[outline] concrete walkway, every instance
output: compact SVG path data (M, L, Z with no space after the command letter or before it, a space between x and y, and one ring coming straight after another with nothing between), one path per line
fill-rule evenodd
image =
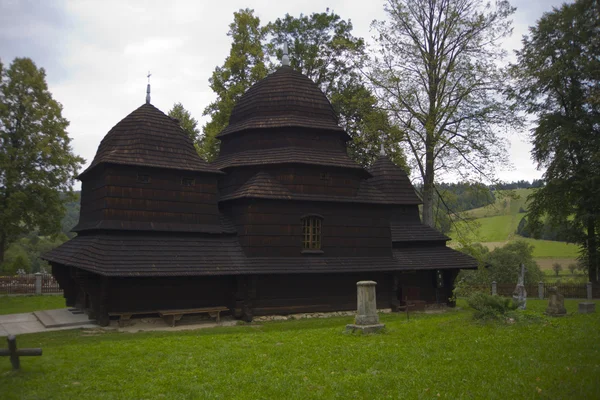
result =
M11 334L16 335L70 329L95 329L134 333L142 331L178 331L211 328L221 326L233 326L237 324L236 320L229 316L222 318L219 324L210 319L203 318L196 316L186 316L173 328L160 318L138 318L131 320L130 325L120 328L117 321L112 321L108 327L99 327L93 320L89 320L86 315L73 309L63 309L38 311L30 313L0 315L0 338Z
M78 328L97 328L96 324L88 319L86 315L72 313L68 308L63 309L40 311L28 313L0 315L0 337L7 336L11 334L15 335L40 332Z

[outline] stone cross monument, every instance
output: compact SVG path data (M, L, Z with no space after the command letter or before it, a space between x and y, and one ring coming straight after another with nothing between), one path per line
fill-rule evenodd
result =
M524 284L525 267L523 263L520 266L520 272L517 285L513 293L513 299L518 305L518 309L525 310L526 308L527 293Z
M365 333L372 333L381 330L385 325L379 323L379 319L376 306L376 282L372 281L359 281L357 284L357 314L355 320L355 324L351 324L347 325L346 329L351 331L360 330Z

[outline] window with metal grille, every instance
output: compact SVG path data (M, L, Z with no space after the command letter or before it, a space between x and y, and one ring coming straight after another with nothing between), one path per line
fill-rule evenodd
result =
M302 219L303 227L303 250L321 250L321 236L322 218L315 216L307 216Z
M183 177L182 176L181 181L182 186L190 187L195 185L195 180L196 179L187 177Z
M150 175L144 174L138 174L137 177L137 182L140 183L151 183L151 179Z

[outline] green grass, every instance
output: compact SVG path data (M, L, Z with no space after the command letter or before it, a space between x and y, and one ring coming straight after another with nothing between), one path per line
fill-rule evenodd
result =
M584 315L575 314L577 301L566 301L568 316L556 319L541 317L546 301L529 301L529 314L540 314L541 322L513 324L474 322L470 310L451 311L443 314L413 314L408 322L403 314L385 315L381 317L387 328L384 333L373 335L344 334L344 327L352 318L338 318L275 322L257 325L182 332L98 333L73 330L19 336L19 347L43 347L44 356L23 358L21 371L12 373L8 359L0 360L0 386L3 399L189 399L307 399L355 398L360 399L388 398L395 399L519 399L523 398L574 399L600 398L600 313Z
M515 234L521 219L527 214L519 213L519 209L527 210L527 196L532 193L534 189L517 189L512 191L500 191L496 195L496 202L491 205L467 211L465 215L469 218L473 218L476 227L475 231L468 233L472 240L483 244L492 249L514 240L524 240L534 246L533 257L538 258L577 258L579 251L579 247L573 244L562 242L524 238ZM451 231L450 236L456 239L456 233Z
M490 205L470 210L465 213L472 218L482 218L506 215L513 215L519 214L522 218L523 214L518 212L521 208L525 210L527 209L527 196L532 193L534 189L517 189L510 191L500 191L496 192L496 202Z
M25 296L0 296L0 315L19 313L24 313L42 310L65 308L65 299L60 295Z

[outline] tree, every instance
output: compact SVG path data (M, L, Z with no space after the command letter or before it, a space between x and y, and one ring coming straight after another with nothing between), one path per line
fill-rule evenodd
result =
M234 19L227 34L233 39L229 54L222 67L217 67L209 80L211 89L217 94L217 99L205 108L203 115L210 116L210 121L203 126L203 134L197 149L202 157L208 161L212 161L218 154L218 142L216 137L228 124L230 115L235 104L250 86L267 75L267 69L265 64L266 58L262 45L262 41L265 36L265 30L260 25L260 19L254 15L254 11L250 9L240 10L234 13Z
M554 271L556 276L558 277L560 272L563 269L560 263L554 263L552 267L553 271Z
M390 158L397 164L406 168L405 158L399 143L402 137L402 131L391 124L386 112L379 108L377 100L365 83L360 70L366 55L364 39L352 36L352 23L343 19L327 8L326 12L302 15L296 18L288 14L268 24L266 28L270 40L265 49L271 58L271 68L279 64L284 43L289 45L290 65L314 81L331 101L333 107L340 119L340 124L353 140L348 145L350 157L365 166L371 164L379 155L382 141Z
M577 271L578 267L576 263L570 263L568 266L568 268L571 273L571 275L575 275L576 271Z
M33 231L38 231L42 235L60 232L62 218L65 212L65 202L73 197L72 187L76 173L84 160L73 154L66 129L69 123L61 114L62 106L53 99L45 80L45 72L43 68L38 69L31 59L17 57L6 71L0 62L0 264L3 260L6 248L21 235Z
M536 190L530 197L528 219L531 230L535 233L540 231L546 221L555 226L566 225L568 229L570 240L580 245L590 281L598 281L598 266L600 210L600 117L600 41L597 34L600 29L600 8L594 0L580 0L572 4L566 4L544 15L523 39L523 49L517 52L517 63L510 67L516 82L515 87L510 93L517 106L536 117L532 135L533 150L532 155L540 168L546 168L544 175L545 185Z
M499 125L519 122L512 117L510 108L502 95L504 74L497 64L505 55L499 41L511 33L510 15L515 11L507 1L497 1L494 6L484 4L479 0L389 0L385 6L389 21L375 21L373 27L378 31L377 50L369 74L371 81L377 89L379 100L398 126L405 131L410 152L423 181L423 223L434 227L434 199L436 174L448 169L466 178L474 172L482 178L492 179L494 166L506 161L505 146L497 134Z
M172 108L168 113L169 117L177 120L181 128L187 133L194 143L196 143L198 139L200 132L197 126L197 120L191 116L190 112L184 108L181 103L175 103Z

